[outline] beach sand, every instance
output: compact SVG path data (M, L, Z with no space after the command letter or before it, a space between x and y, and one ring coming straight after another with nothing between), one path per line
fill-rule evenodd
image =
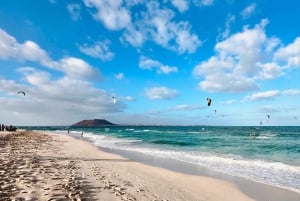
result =
M132 161L118 155L105 152L86 141L74 138L70 136L51 133L47 133L27 131L9 132L0 132L0 200L85 200L118 201L116 200L161 201L165 200L173 201L250 201L255 199L240 190L239 186L231 182L219 179L201 176L185 174ZM286 196L284 200L290 200Z

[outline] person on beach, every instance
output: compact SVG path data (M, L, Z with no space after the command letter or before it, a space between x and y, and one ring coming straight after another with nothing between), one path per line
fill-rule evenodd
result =
M81 138L83 138L83 132L81 132Z

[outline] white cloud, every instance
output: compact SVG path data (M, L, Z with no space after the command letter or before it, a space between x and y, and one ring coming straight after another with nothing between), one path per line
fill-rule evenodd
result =
M71 16L72 20L77 21L80 17L81 8L80 4L68 4L67 7L67 9Z
M261 66L261 70L259 74L259 78L262 79L273 79L277 77L278 77L283 74L282 71L281 67L276 63L273 62L271 63L262 64L258 62L257 64L260 68Z
M282 91L283 96L284 95L291 96L296 96L300 95L300 89L290 89Z
M135 98L131 96L127 96L124 98L128 101L135 101Z
M115 75L115 78L119 80L125 79L124 78L124 74L123 73L119 73Z
M199 46L201 45L201 41L199 40L198 36L190 32L191 27L188 22L176 22L172 21L175 15L172 10L166 9L161 9L158 3L152 2L147 3L148 11L144 22L148 25L150 35L156 43L166 48L174 50L181 54L184 53L194 53Z
M250 90L254 90L258 88L254 81L242 75L236 74L234 70L236 64L234 60L230 57L222 59L216 57L212 57L206 62L204 62L195 67L193 74L196 76L206 75L205 79L199 83L199 87L203 90L212 91L210 92L224 91L232 93L237 92L241 92Z
M256 8L256 4L254 3L251 4L244 9L241 13L241 14L243 18L243 19L247 19L248 18L254 13Z
M258 87L253 80L250 79L246 77L241 76L237 76L233 74L226 74L224 75L220 74L216 74L205 78L207 79L199 83L199 86L201 89L213 92L221 92L235 93L258 89Z
M87 55L88 55L95 58L99 58L104 61L108 61L113 59L114 55L114 53L109 50L109 45L112 43L108 40L103 40L105 41L99 41L94 43L93 45L89 46L86 44L79 46L80 51Z
M140 57L139 67L142 69L152 70L154 68L155 70L156 68L158 73L167 74L178 71L177 67L172 67L165 65L161 64L159 61L153 60L143 56Z
M220 103L225 104L229 104L227 105L233 104L237 102L237 100L231 99L229 100L228 100L220 102Z
M1 106L6 109L1 110L4 114L10 112L10 116L14 116L12 121L16 124L21 121L23 126L27 124L33 125L37 124L56 125L60 122L68 122L73 123L84 118L90 118L96 115L102 114L100 115L110 114L115 112L119 112L126 107L120 100L116 105L111 100L111 94L103 90L93 87L92 83L88 81L76 79L77 78L64 73L61 77L52 78L52 74L49 72L38 70L32 67L24 67L17 70L22 74L22 84L10 80L0 79L0 91L13 95L12 97L8 97L9 101L2 101L0 97ZM22 97L17 95L17 90L22 90L26 92L26 96Z
M17 42L17 40L4 31L5 30L0 29L0 58L3 59L15 59L21 61L27 61L25 60L31 61L38 62L46 66L52 66L53 64L51 60L45 51L40 48L37 44L31 41L26 41L22 44Z
M121 39L125 41L126 41L133 46L137 47L141 47L146 39L146 34L142 32L144 31L139 31L139 26L137 22L135 26L132 24L129 25L123 34L122 38ZM143 30L143 28L140 29Z
M161 8L159 3L155 1L151 1L146 3L146 10L136 14L136 18L126 29L123 35L122 39L134 46L139 47L147 40L152 41L157 44L165 48L176 52L180 54L187 53L194 53L201 44L201 42L196 34L192 33L190 23L183 21L176 22L174 19L175 14L172 10L164 8L164 9Z
M172 5L177 8L180 12L184 12L188 10L189 8L189 2L186 0L171 0Z
M131 20L130 11L124 7L123 2L122 0L107 0L103 1L95 0L84 0L85 6L90 7L96 9L95 13L93 13L93 17L97 20L101 21L104 25L107 28L111 30L119 30L124 28L130 24Z
M153 100L156 99L172 99L178 96L180 94L176 91L178 90L168 88L166 87L152 87L154 88L149 88L145 90L145 93L148 98Z
M153 60L143 56L140 57L139 67L143 69L153 70L151 69L157 67L158 67L162 64L160 62Z
M126 6L130 7L144 3L146 0L124 0L124 1L126 5Z
M25 81L31 85L36 86L40 86L44 85L44 84L49 82L50 78L50 74L48 72L44 71L37 71L35 68L31 67L22 67L18 69L17 68L17 72L19 72L27 76L23 76L25 77Z
M227 39L223 41L218 43L215 47L221 58L226 57L231 57L236 60L237 63L235 71L239 73L251 74L255 74L258 70L257 65L256 67L256 62L260 60L260 56L261 50L264 46L267 41L266 35L265 34L264 29L266 22L264 19L260 24L256 25L254 29L249 29L245 27L243 32L237 33L233 35Z
M285 62L287 67L300 67L300 37L297 37L294 41L294 42L290 44L285 47L280 48L275 54L275 60L281 62Z
M178 50L176 51L181 54L186 52L188 53L192 53L196 52L197 48L202 45L202 43L199 39L197 35L195 34L190 33L190 26L188 23L184 22L181 22L173 26L175 35L176 35L175 40L178 47L174 47Z
M60 60L59 65L59 69L65 73L69 76L78 79L96 79L94 80L100 79L100 74L98 70L94 68L84 61L80 59L72 57L68 57Z
M13 80L1 80L0 78L0 91L5 92L11 95L17 95L17 91L22 90L22 91L26 89L23 85L17 83ZM3 106L2 109L4 109Z
M65 73L71 77L75 77L78 79L100 79L100 75L99 71L91 66L86 62L78 58L71 57L67 57L62 59L58 61L54 61L48 56L47 52L40 48L39 45L32 41L27 41L22 44L17 42L15 38L11 36L1 29L0 30L0 59L15 59L21 62L31 61L32 62L37 62L46 67L60 71Z
M228 38L220 42L215 45L216 55L211 57L207 61L203 61L194 68L193 73L196 76L205 78L199 83L200 89L213 92L229 92L234 93L255 90L259 89L258 88L257 80L269 79L273 79L283 74L283 69L276 63L272 62L273 52L274 48L278 45L278 41L274 38L268 39L264 29L268 21L263 19L260 24L256 25L252 30L245 26L243 32L237 33L232 35Z
M214 1L215 0L193 0L193 3L197 6L209 6L213 5Z
M275 37L272 37L267 39L268 41L266 45L265 50L267 52L273 52L276 47L279 47L277 46L281 44L279 43L281 43L279 39Z
M158 45L170 50L175 51L180 54L187 53L194 53L202 43L196 34L191 32L191 25L186 21L181 21L177 22L174 20L175 14L172 9L165 8L161 8L162 3L155 1L136 1L108 0L104 1L90 0L84 0L85 6L95 9L93 15L95 19L102 22L108 30L123 30L121 40L130 44L136 47L141 47L145 41L152 41ZM176 7L182 11L188 8L188 1L184 0L173 0L172 2ZM145 9L135 10L131 12L131 7L138 4L140 6L145 7ZM208 4L213 1L204 1L200 4Z
M271 99L279 95L280 95L280 91L276 90L269 90L271 91L267 91L255 93L250 96L246 96L245 99L246 100L258 100Z
M226 29L225 30L222 34L221 32L220 38L223 39L227 38L230 34L231 30L230 31L231 26L231 22L232 24L235 20L235 16L230 14L229 14L226 19L225 26Z
M189 110L197 110L201 107L197 106L194 106L186 104L180 104L182 105L177 105L174 107L169 108L170 111L174 111Z
M289 89L281 91L277 90L272 90L260 92L254 93L251 95L244 98L245 101L250 100L263 100L272 99L276 97L281 95L290 96L299 96L300 94L300 89Z
M173 11L169 9L160 9L160 7L159 3L152 1L150 1L147 5L147 14L146 12L144 21L148 26L150 35L156 43L166 47L171 39L175 37L173 32L170 30L170 26L173 24L171 20L174 16L175 15Z

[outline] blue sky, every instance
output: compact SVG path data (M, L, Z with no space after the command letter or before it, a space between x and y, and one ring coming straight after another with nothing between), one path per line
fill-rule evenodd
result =
M254 1L222 0L164 0L160 1L132 0L83 0L71 1L49 0L29 0L23 1L9 0L0 2L0 64L1 68L0 81L0 122L15 125L69 125L84 119L102 118L118 124L195 125L300 125L300 5L296 0L271 1L258 0ZM206 97L212 98L212 106L207 106ZM17 91L25 91L26 95L18 94ZM115 103L111 97L117 98Z

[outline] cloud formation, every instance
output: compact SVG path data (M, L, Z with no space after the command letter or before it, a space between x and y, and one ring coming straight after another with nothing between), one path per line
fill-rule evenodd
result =
M189 53L190 54L195 52L202 43L196 34L191 32L192 26L186 21L174 21L175 14L173 10L166 8L162 8L162 3L155 1L128 1L130 2L119 0L116 1L112 0L103 1L89 0L84 0L85 5L93 10L92 14L95 19L103 23L106 28L115 31L123 31L122 41L130 44L135 47L140 47L147 41L151 41L158 45L170 50L177 52L179 54ZM170 2L181 11L188 9L187 1L181 0L174 0ZM136 9L135 4L143 7L146 9ZM211 1L205 1L200 4L206 4Z
M45 67L63 72L69 76L78 79L92 79L99 80L101 76L99 71L93 67L83 60L78 58L72 57L66 57L58 61L52 60L48 55L46 51L39 47L39 45L32 41L26 41L23 43L18 43L16 39L12 36L5 32L4 30L0 29L0 43L3 45L0 45L0 58L8 60L11 59L15 59L22 63L28 61L32 62L36 62Z
M159 61L153 60L143 56L141 56L140 59L139 63L139 67L142 69L152 70L153 69L157 69L157 73L166 74L168 74L173 72L177 72L178 70L178 68L177 67L173 67L161 64Z
M129 24L131 23L131 18L130 13L128 9L124 7L123 2L122 0L107 0L103 1L95 0L84 0L85 7L86 6L91 8L95 8L92 11L93 18L103 23L105 27L111 30L119 30L124 28Z
M119 73L115 75L115 78L119 80L125 79L124 78L124 74L123 73Z
M243 19L247 19L248 18L254 13L256 8L256 4L254 3L251 4L245 8L244 9L241 13L241 14L243 18Z
M199 83L199 88L206 91L215 92L226 92L235 93L251 91L259 89L259 86L257 81L277 78L284 74L284 69L295 65L299 59L298 57L300 50L297 45L300 40L295 39L294 43L278 49L280 42L279 38L271 37L268 38L265 32L265 27L268 23L268 20L264 19L261 23L256 25L251 29L247 26L245 26L243 31L232 35L224 40L219 42L215 46L216 54L208 59L207 61L203 61L194 68L193 72L193 76L205 78Z
M100 41L96 42L92 45L90 45L90 46L86 44L80 45L79 46L80 51L87 55L91 56L92 57L101 59L103 61L108 61L113 59L114 55L114 53L110 51L109 47L111 43L109 40L103 40L105 41Z
M0 91L11 95L10 101L0 101L4 108L3 112L10 112L13 114L19 114L23 113L23 117L30 114L30 119L36 119L37 122L29 122L32 124L39 124L43 122L51 123L57 122L55 116L59 117L63 117L62 122L78 120L78 115L90 115L98 113L118 112L127 107L121 102L114 104L110 100L111 94L101 89L95 88L92 82L101 79L99 70L93 67L83 60L75 57L65 57L59 60L55 61L50 58L45 50L41 49L39 45L32 41L27 41L23 43L17 42L15 38L4 31L0 28L0 55L0 59L7 60L15 60L22 64L41 65L45 69L29 66L18 67L16 71L21 75L20 82L0 78ZM20 90L25 91L26 97L19 97L16 92ZM46 119L42 116L46 114L53 118Z
M185 0L171 0L172 5L177 8L180 12L184 12L188 10L189 8L189 1Z
M286 68L294 67L299 68L300 66L300 37L297 37L294 41L294 42L290 44L285 47L282 47L275 53L274 58L275 56L275 61L282 62L284 62Z
M273 98L279 95L280 95L280 91L276 90L269 90L271 91L267 91L255 93L250 96L245 97L245 100L261 100Z
M38 62L46 66L51 67L54 65L52 61L45 51L40 48L37 44L31 41L26 41L23 43L18 43L16 39L0 28L0 59L15 59L21 61L19 62L25 61L29 61Z
M67 9L71 16L72 20L76 21L79 20L81 11L81 5L79 4L68 4L67 7Z
M254 93L252 95L248 96L246 96L244 100L263 100L272 99L281 95L288 96L299 96L300 94L300 89L289 89L285 90L281 90L283 91L277 90L272 90L260 92Z
M149 88L145 90L145 93L148 98L152 100L167 99L172 99L178 96L180 94L176 91L178 90L168 88L166 87L152 87L154 88Z

